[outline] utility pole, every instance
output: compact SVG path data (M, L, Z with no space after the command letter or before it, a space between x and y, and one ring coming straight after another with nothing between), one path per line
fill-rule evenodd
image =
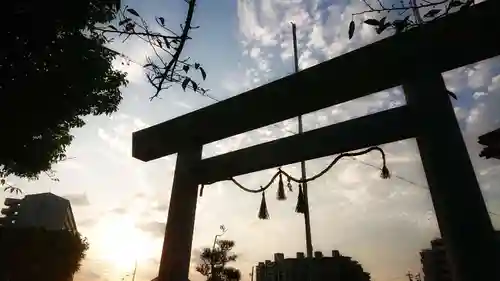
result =
M308 194L308 190L307 183L303 182L302 186L304 197L305 204L304 213L305 226L306 242L307 258L312 258L313 254L312 240L311 236L310 215L309 211ZM292 22L293 39L294 55L294 59L295 73L299 72L298 57L297 45L296 30L296 25ZM298 133L301 134L303 133L303 126L302 115L298 115ZM305 161L301 161L301 179L306 179L306 168Z
M215 247L217 242L217 238L223 235L224 235L227 230L224 225L221 225L220 227L221 233L215 235L212 250L212 254L210 260L210 265L211 269L210 273L212 278L210 279L214 280L218 280L219 279L214 279L215 263L214 259Z
M132 277L132 281L135 281L136 274L137 268L137 258L135 261L135 266Z

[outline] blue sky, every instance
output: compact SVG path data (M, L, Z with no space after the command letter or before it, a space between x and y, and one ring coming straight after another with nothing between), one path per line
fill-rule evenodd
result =
M122 66L118 59L115 66L129 72L130 85L123 89L124 99L119 111L111 116L89 117L86 127L73 131L76 137L68 152L71 159L56 166L60 182L53 182L43 176L39 181L30 182L8 179L29 193L50 191L71 200L79 229L90 240L91 248L76 281L119 280L133 270L134 259L138 260L138 280L149 280L156 277L176 155L146 163L131 158L131 132L138 130L212 104L213 100L176 87L162 93L160 99L148 101L154 90L147 84L141 68L133 64ZM211 89L210 95L223 99L292 73L292 45L290 21L297 23L301 70L379 39L370 28L359 26L354 39L348 40L346 31L352 13L364 8L360 1L280 0L219 0L199 2L193 24L202 26L193 32L184 54L202 63L208 74L204 87ZM430 240L439 234L415 142L407 141L383 145L388 154L389 167L393 173L414 183L398 179L381 180L377 170L354 160L343 160L328 174L310 185L310 201L314 248L328 254L335 249L360 261L376 280L406 280L404 275L408 270L420 271L418 251L427 246ZM253 264L272 257L274 252L282 252L291 257L298 251L304 251L303 218L294 212L296 193L289 194L290 200L276 203L271 193L268 199L271 221L261 221L256 218L261 196L244 193L230 183L222 182L205 188L204 196L199 200L193 245L192 267L196 262L200 247L210 246L222 223L228 230L225 238L236 240L236 252L241 256L235 266L241 269L246 280ZM458 95L459 100L453 102L474 166L490 211L500 213L499 161L478 159L479 148L477 136L500 126L500 64L497 58L444 73L447 86ZM393 88L355 101L318 111L304 116L305 128L309 130L404 104L401 88ZM297 125L293 119L204 146L204 158L290 135ZM186 6L183 0L122 1L133 7L145 18L152 20L155 15L165 17L167 24L175 28L183 21ZM137 42L131 41L113 46L140 62L149 49ZM258 186L266 182L273 171L262 171L238 178L248 186ZM307 162L311 174L321 170L331 158L327 157ZM378 155L372 154L359 159L378 166ZM500 229L500 217L492 215L493 224ZM286 170L298 175L297 165L290 165ZM204 280L193 270L190 280ZM207 126L220 126L207 120Z

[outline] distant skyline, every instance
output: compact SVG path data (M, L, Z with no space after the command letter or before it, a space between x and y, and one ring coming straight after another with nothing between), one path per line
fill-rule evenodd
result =
M128 72L129 86L123 90L124 99L119 111L111 116L87 117L87 126L74 130L75 139L67 153L70 159L55 166L60 182L54 182L45 177L33 182L8 179L29 194L49 191L71 200L79 231L90 240L90 250L75 281L90 281L119 280L132 272L136 258L138 263L137 281L152 280L157 274L175 162L175 155L145 163L131 157L132 132L190 112L214 103L210 98L176 87L163 92L160 99L148 101L154 90L148 85L141 68L135 64L123 65L117 59L116 66ZM358 161L344 159L326 175L311 184L309 193L313 243L314 249L328 253L335 249L359 261L375 281L407 280L406 271L420 272L419 251L427 246L439 233L415 141L408 140L382 146L387 153L388 166L394 177L386 181L379 178L379 171ZM203 86L210 89L209 94L219 99L224 99L293 73L291 20L297 25L301 70L381 39L371 28L359 24L353 40L347 40L347 29L352 13L364 7L361 1L344 1L221 0L217 1L199 1L193 24L201 26L193 32L184 54L202 63L208 74ZM200 249L211 245L220 225L224 223L228 230L224 238L236 241L235 252L240 256L234 266L240 269L244 281L248 281L252 266L263 260L272 259L275 252L284 253L285 257L294 257L296 252L305 252L303 216L294 212L297 189L283 202L274 201L275 186L268 194L267 201L271 219L264 221L257 218L261 196L242 192L229 181L206 186L198 203L190 277L190 281L201 281L204 277L194 271ZM500 161L480 159L478 155L481 149L476 137L500 126L500 58L495 58L443 74L447 87L458 96L458 101L452 100L489 212L500 214ZM354 101L325 109L303 116L306 131L405 104L401 89L397 87ZM298 128L295 119L278 123L204 146L203 158L291 135ZM182 0L128 0L121 3L133 7L146 19L153 20L155 15L165 17L167 25L176 27L182 22L186 6ZM148 49L139 43L129 42L124 45L112 45L141 63ZM246 186L257 187L268 181L272 169L238 177ZM311 174L324 169L331 157L306 162ZM377 167L380 162L379 155L375 153L358 158ZM298 164L283 168L299 176ZM500 229L500 216L491 215L495 228ZM335 95L335 76L333 72L331 90ZM207 126L219 126L224 124L213 124L207 119Z

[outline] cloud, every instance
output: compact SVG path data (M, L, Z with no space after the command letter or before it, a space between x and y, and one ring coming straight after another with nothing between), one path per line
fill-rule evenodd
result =
M61 196L64 198L70 201L73 206L86 206L90 205L87 194L85 193L81 193L83 194L72 194Z
M117 214L122 215L127 213L127 209L124 207L121 206L119 207L114 208L109 212Z
M166 224L165 222L151 221L147 222L141 222L136 224L136 227L141 230L145 232L150 234L155 237L163 237L164 235Z
M118 152L127 156L131 155L131 137L132 133L139 130L150 126L140 118L121 113L116 115L109 118L112 129L106 129L103 127L97 128L97 136L103 141L108 144L109 147Z
M86 218L88 219L79 220L77 224L79 228L80 227L89 227L95 225L97 222L98 221L94 218Z

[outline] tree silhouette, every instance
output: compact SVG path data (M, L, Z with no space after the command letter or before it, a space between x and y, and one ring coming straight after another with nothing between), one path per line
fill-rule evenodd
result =
M154 55L147 57L147 63L143 65L148 81L153 87L155 91L151 99L158 97L161 91L179 83L184 90L189 89L204 95L207 90L199 86L198 79L206 79L206 71L199 62L194 62L188 57L186 58L182 57L182 52L187 42L191 37L189 36L191 31L200 27L191 25L196 5L196 0L183 0L188 6L185 20L178 31L166 26L164 17L159 16L155 17L155 24L152 26L135 10L126 6L118 12L118 18L115 24L95 26L91 29L91 32L105 36L110 36L115 35L110 40L123 38L123 43L131 38L148 43ZM133 62L129 57L123 54L116 52L116 53Z
M89 115L111 114L116 111L122 98L121 87L126 85L125 73L113 69L112 62L116 55L103 45L107 39L89 31L92 26L112 20L115 16L117 1L101 0L84 0L68 1L56 0L48 1L23 0L5 2L0 20L3 27L0 31L2 46L0 50L0 125L2 136L0 151L0 178L13 175L30 179L36 179L42 171L50 173L53 164L66 158L65 151L73 138L70 129L81 127L85 124L83 117Z
M333 280L358 281L370 281L371 277L369 273L365 272L362 266L358 261L354 260L348 256L338 255L332 258L334 262L330 264L329 268L336 268Z
M23 0L19 1L7 1L2 7L4 12L0 20L3 27L0 31L3 46L0 50L0 127L2 135L2 144L0 148L0 185L7 191L19 191L6 183L4 179L10 175L30 179L37 179L42 172L56 181L52 165L66 158L65 150L74 138L70 130L85 125L84 116L110 114L116 111L122 99L121 87L127 86L126 73L113 69L112 62L117 56L128 57L110 48L109 43L116 39L138 38L149 43L155 56L147 59L148 63L144 66L149 81L155 88L154 97L174 84L179 84L184 90L191 89L202 94L206 92L195 80L195 73L204 80L207 74L201 64L182 57L182 51L189 37L189 32L197 27L191 26L196 0L183 0L189 5L186 19L179 32L167 28L164 17L157 17L156 22L162 31L156 33L134 9L127 7L120 9L120 0L80 0L72 1L54 0L48 1Z
M196 270L201 274L207 278L207 281L239 281L241 278L241 272L237 269L226 264L236 261L237 255L232 252L236 242L229 240L217 240L214 248L203 248L200 258L202 263L196 266Z
M419 25L436 20L454 12L469 8L476 1L472 0L439 0L435 1L427 0L412 0L390 1L377 0L373 1L367 0L362 0L366 7L365 10L352 14L352 19L349 26L348 33L350 39L354 36L355 26L355 19L362 15L370 15L371 18L365 19L363 23L371 26L376 30L377 34L381 34L382 32L392 30L397 33L405 31Z
M39 228L22 228L0 227L0 257L2 262L0 264L0 280L19 281L33 280L48 281L63 281L72 280L73 275L77 272L88 248L88 242L77 233L72 233L66 230L47 230Z

